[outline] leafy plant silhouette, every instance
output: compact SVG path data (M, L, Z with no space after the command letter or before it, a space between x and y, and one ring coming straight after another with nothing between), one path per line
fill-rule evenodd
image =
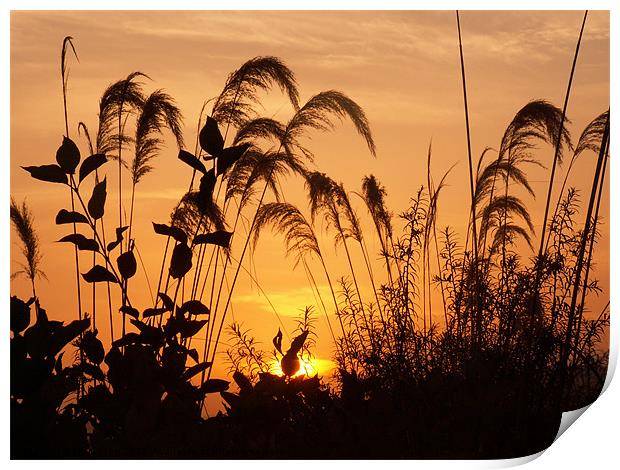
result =
M44 309L37 306L33 322L31 306L35 301L34 297L25 302L14 296L10 300L10 324L12 335L10 342L11 360L10 364L11 454L14 458L46 458L87 457L87 437L86 430L87 418L71 397L76 395L83 376L94 372L78 365L63 367L63 351L68 344L87 330L90 324L90 319L75 320L66 325L61 322L49 320Z

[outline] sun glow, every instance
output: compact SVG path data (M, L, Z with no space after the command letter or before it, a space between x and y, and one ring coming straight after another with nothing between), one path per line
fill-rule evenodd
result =
M306 358L300 358L300 370L292 377L304 376L313 376L318 374L321 377L327 376L335 367L334 361L324 359L314 358L310 359ZM270 363L271 373L280 376L284 375L281 368L280 361L275 359Z

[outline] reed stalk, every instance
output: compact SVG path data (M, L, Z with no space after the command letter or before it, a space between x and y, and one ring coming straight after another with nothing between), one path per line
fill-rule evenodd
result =
M471 215L472 243L474 255L474 292L477 307L476 312L472 317L476 319L475 322L476 326L475 331L475 343L479 344L482 333L482 313L480 310L480 296L478 282L478 246L476 205L474 187L473 164L471 146L471 137L467 93L467 87L463 52L459 12L457 9L456 14L458 34L461 71L463 94L466 129L469 172L469 180L471 203Z
M581 278L586 249L593 223L592 218L596 196L599 186L599 182L602 178L602 168L604 163L609 142L609 115L608 115L603 136L593 180L592 187L585 219L585 223L581 239L575 272L570 306L564 343L562 349L560 364L561 372L561 382L560 391L564 391L564 382L566 378L567 366L568 357L571 351L571 347L573 335L573 326L576 321L576 307L578 295L581 285Z

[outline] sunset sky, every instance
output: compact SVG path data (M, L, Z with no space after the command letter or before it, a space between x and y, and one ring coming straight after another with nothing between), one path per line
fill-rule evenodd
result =
M83 159L87 154L86 143L77 134L77 123L83 120L94 134L97 123L98 100L107 85L139 70L153 79L143 86L148 93L161 88L174 97L183 114L186 145L193 151L198 116L204 101L218 95L228 75L251 57L268 55L280 57L296 74L302 103L319 91L337 89L354 99L366 111L378 149L375 159L347 121L328 134L312 133L308 145L316 155L316 168L343 183L349 191L359 191L362 177L372 173L387 187L389 208L395 215L396 234L402 225L397 217L426 180L426 155L432 141L432 171L436 182L455 163L439 202L438 229L450 224L464 243L469 206L466 139L455 12L275 12L219 11L181 12L14 12L11 16L11 195L21 202L25 197L35 217L44 255L43 268L49 279L38 282L38 293L51 318L69 320L76 317L73 246L54 242L71 230L53 223L58 209L71 207L67 189L34 180L19 166L51 164L64 132L59 56L63 37L73 36L80 63L71 58L68 98L70 135L80 145ZM546 99L561 108L583 12L464 12L460 13L468 88L473 153L476 160L486 146L498 148L502 134L516 112L531 99ZM177 159L177 150L170 134L166 134L167 146L155 162L155 170L138 185L134 234L152 286L156 283L166 238L153 233L151 222L168 223L171 210L187 188L192 171ZM609 107L609 13L594 11L588 15L567 113L574 143L589 122ZM265 230L253 256L252 270L291 335L295 318L306 305L317 305L303 269L293 270L294 259L285 257L283 239ZM265 298L242 271L228 319L242 322L268 350L280 324ZM588 306L597 315L609 298L609 201L607 192L603 195L601 238L595 258L595 275L601 282L603 293ZM549 171L529 166L528 174L537 198L524 197L539 233ZM316 227L332 278L349 275L341 250L334 250L333 236ZM293 110L277 88L263 98L263 115L286 121ZM584 154L576 165L570 184L589 192L594 166L594 154ZM334 347L318 304L318 336L316 353L326 371ZM141 309L153 306L141 266L130 286L132 302ZM298 177L282 182L286 200L297 205L309 216L303 183ZM351 196L363 223L370 253L378 253L379 245L362 202ZM117 169L108 163L108 209L117 217ZM99 330L108 339L107 301L100 286L97 306ZM28 299L30 285L22 278L11 283L11 293ZM14 237L11 241L11 271L17 270L22 258ZM327 285L316 261L309 264L325 295L328 308ZM554 149L541 145L537 157L549 167ZM83 286L84 311L91 311L91 287ZM362 278L362 295L371 300L368 278ZM82 254L82 273L92 261L91 254ZM373 270L384 273L378 254L374 259ZM353 258L363 275L363 261L356 251ZM116 332L122 318L115 312ZM239 242L232 251L235 256L240 252ZM566 167L561 167L558 179L563 178Z

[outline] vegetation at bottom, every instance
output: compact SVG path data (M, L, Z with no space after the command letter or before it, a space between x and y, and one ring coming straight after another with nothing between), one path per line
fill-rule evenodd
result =
M309 144L313 132L330 131L339 120L349 119L373 156L376 151L370 126L362 108L345 94L332 90L318 93L301 105L294 73L276 57L255 57L230 74L221 93L204 105L198 123L193 154L185 148L180 109L165 91L144 92L145 74L136 72L110 85L100 98L96 134L79 121L82 149L71 139L67 108L67 69L74 42L67 36L62 46L60 63L66 128L54 164L23 167L35 179L56 185L71 194L71 209L59 209L55 222L71 229L60 241L73 247L66 260L75 265L77 315L70 323L50 319L36 292L42 256L32 213L26 204L11 200L11 219L24 255L22 274L32 283L32 298L10 300L11 458L511 458L535 453L549 446L556 434L562 412L594 402L605 381L608 354L601 344L607 333L610 303L600 312L589 312L588 303L601 291L592 271L609 150L609 110L600 113L574 142L567 128L566 110L539 99L525 104L508 124L497 151L487 148L475 162L469 151L471 204L467 234L460 236L449 227L437 227L440 193L451 176L448 172L436 183L431 172L432 152L429 146L423 184L411 183L410 206L395 217L386 204L387 191L374 175L365 176L357 193L317 170ZM285 337L279 328L268 351L240 324L227 318L237 279L252 272L244 265L267 229L283 236L286 251L305 272L318 304L303 309L295 331ZM166 223L152 223L165 245L152 305L132 304L132 279L138 274L139 244L131 230L138 215L135 199L136 187L152 171L166 132L179 146L179 159L191 172L188 186ZM524 197L534 196L526 167L551 167L542 232L537 234ZM317 323L324 316L333 340L336 374L332 381L309 372L317 339ZM275 86L290 100L292 117L286 124L259 115L261 97ZM315 230L320 224L328 228L348 270L345 276L328 266ZM590 158L595 172L589 193L567 186L576 159ZM285 200L281 180L301 181L308 194L309 214ZM117 173L119 196L130 187L131 207L106 205L108 176ZM571 159L555 205L551 199L556 167ZM375 236L380 246L381 271L377 270L365 239ZM227 361L230 377L211 377L215 361ZM207 415L205 401L221 399L225 411ZM363 232L357 206L361 206L375 232ZM539 160L538 146L554 151L552 162ZM109 299L104 314L95 309L98 295ZM108 328L112 344L104 345L98 331ZM113 316L122 316L122 331L114 331ZM227 351L218 351L223 333L229 337ZM329 298L322 298L320 282L329 285ZM119 293L120 305L113 306L113 289ZM351 260L363 259L363 271Z

